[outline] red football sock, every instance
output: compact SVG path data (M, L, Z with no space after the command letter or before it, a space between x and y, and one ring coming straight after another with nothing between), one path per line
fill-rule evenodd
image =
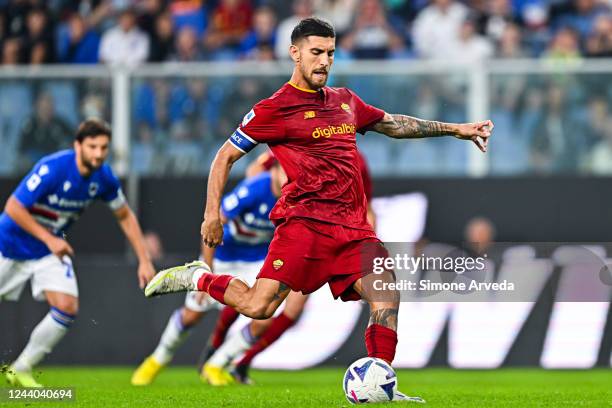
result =
M396 331L381 325L375 324L371 324L367 329L365 333L365 341L368 354L369 357L381 358L391 364L395 356L397 341L397 335Z
M224 341L228 330L238 317L239 313L235 311L232 307L226 306L221 312L216 323L212 338L211 345L215 348L219 348Z
M197 287L199 291L203 291L208 293L213 298L221 303L225 304L224 299L224 294L230 282L234 277L230 275L219 275L211 273L204 273L198 281Z
M296 322L283 313L282 313L274 318L270 327L261 335L259 339L245 354L243 358L239 361L238 365L249 365L256 355L257 355L273 343L288 329Z

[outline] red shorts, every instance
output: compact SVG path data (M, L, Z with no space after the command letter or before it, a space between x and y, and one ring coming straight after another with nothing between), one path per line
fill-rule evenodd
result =
M387 252L378 239L373 231L361 230L304 218L291 218L278 225L270 245L268 253L258 277L276 280L284 283L295 291L300 291L306 294L314 292L327 282L335 299L339 297L344 301L360 299L360 295L352 288L353 283L360 278L372 272L372 256L387 256Z

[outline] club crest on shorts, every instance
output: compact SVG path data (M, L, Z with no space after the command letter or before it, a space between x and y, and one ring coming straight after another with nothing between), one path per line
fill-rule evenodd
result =
M281 268L284 264L283 260L279 259L275 259L277 260L274 260L272 264L273 264L274 269L277 270Z
M344 111L350 114L351 112L352 114L350 106L346 103L342 103L340 106Z

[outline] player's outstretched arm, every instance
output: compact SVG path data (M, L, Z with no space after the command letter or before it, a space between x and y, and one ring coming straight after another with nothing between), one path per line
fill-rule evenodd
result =
M410 138L417 138L436 137L450 135L462 140L472 140L481 151L486 152L489 137L494 126L490 120L480 122L460 124L448 123L424 120L406 115L385 113L383 119L371 126L371 130L384 134L390 137L399 139Z
M202 241L206 246L215 247L221 244L223 236L222 217L220 210L222 195L233 163L242 157L245 153L239 150L230 143L226 142L217 153L211 167L208 180L206 206L204 214L204 220L201 226Z
M28 211L15 196L10 196L7 202L4 210L7 215L22 228L27 232L44 243L53 254L61 258L66 255L73 256L75 252L67 241L54 235L36 221Z
M154 277L155 271L148 252L146 248L141 228L135 215L128 205L123 205L122 207L113 212L122 230L129 241L139 261L138 273L139 285L141 289L145 287L148 282Z

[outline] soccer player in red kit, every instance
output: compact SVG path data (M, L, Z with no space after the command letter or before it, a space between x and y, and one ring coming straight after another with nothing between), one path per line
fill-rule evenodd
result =
M146 296L193 290L204 291L218 301L235 308L239 313L255 319L270 318L291 290L311 293L327 283L334 297L345 301L363 299L369 303L370 317L365 339L368 356L393 362L397 341L397 314L399 303L397 294L381 297L363 280L371 272L372 261L363 258L385 256L386 252L378 239L367 220L366 201L357 158L356 134L372 130L397 139L433 137L451 135L459 139L472 141L485 153L493 125L490 120L474 123L454 124L423 120L399 114L391 114L367 104L349 89L325 86L334 59L335 33L330 24L317 18L308 18L299 22L292 32L290 54L295 66L290 80L269 98L261 101L246 115L238 128L221 148L213 161L208 181L207 200L201 232L205 244L213 247L222 244L223 232L220 215L220 201L232 164L260 143L267 143L287 174L288 180L270 217L277 225L265 262L253 288L230 275L218 275L211 273L206 265L198 261L159 272L144 291ZM393 282L393 273L380 274L377 278ZM412 399L398 392L394 400Z
M251 363L256 356L273 344L298 321L303 311L309 296L293 291L287 296L282 312L271 318L263 320L251 320L242 330L238 330L226 340L226 335L231 325L238 316L238 312L228 305L223 309L217 322L210 342L204 351L198 363L202 376L212 385L228 385L235 381L244 384L253 384L248 374ZM375 216L371 206L372 192L372 182L367 163L361 152L357 150L357 158L367 204L367 218L370 225L375 229ZM253 176L265 169L277 160L268 152L261 155L247 170L248 176ZM227 370L231 369L231 375Z

